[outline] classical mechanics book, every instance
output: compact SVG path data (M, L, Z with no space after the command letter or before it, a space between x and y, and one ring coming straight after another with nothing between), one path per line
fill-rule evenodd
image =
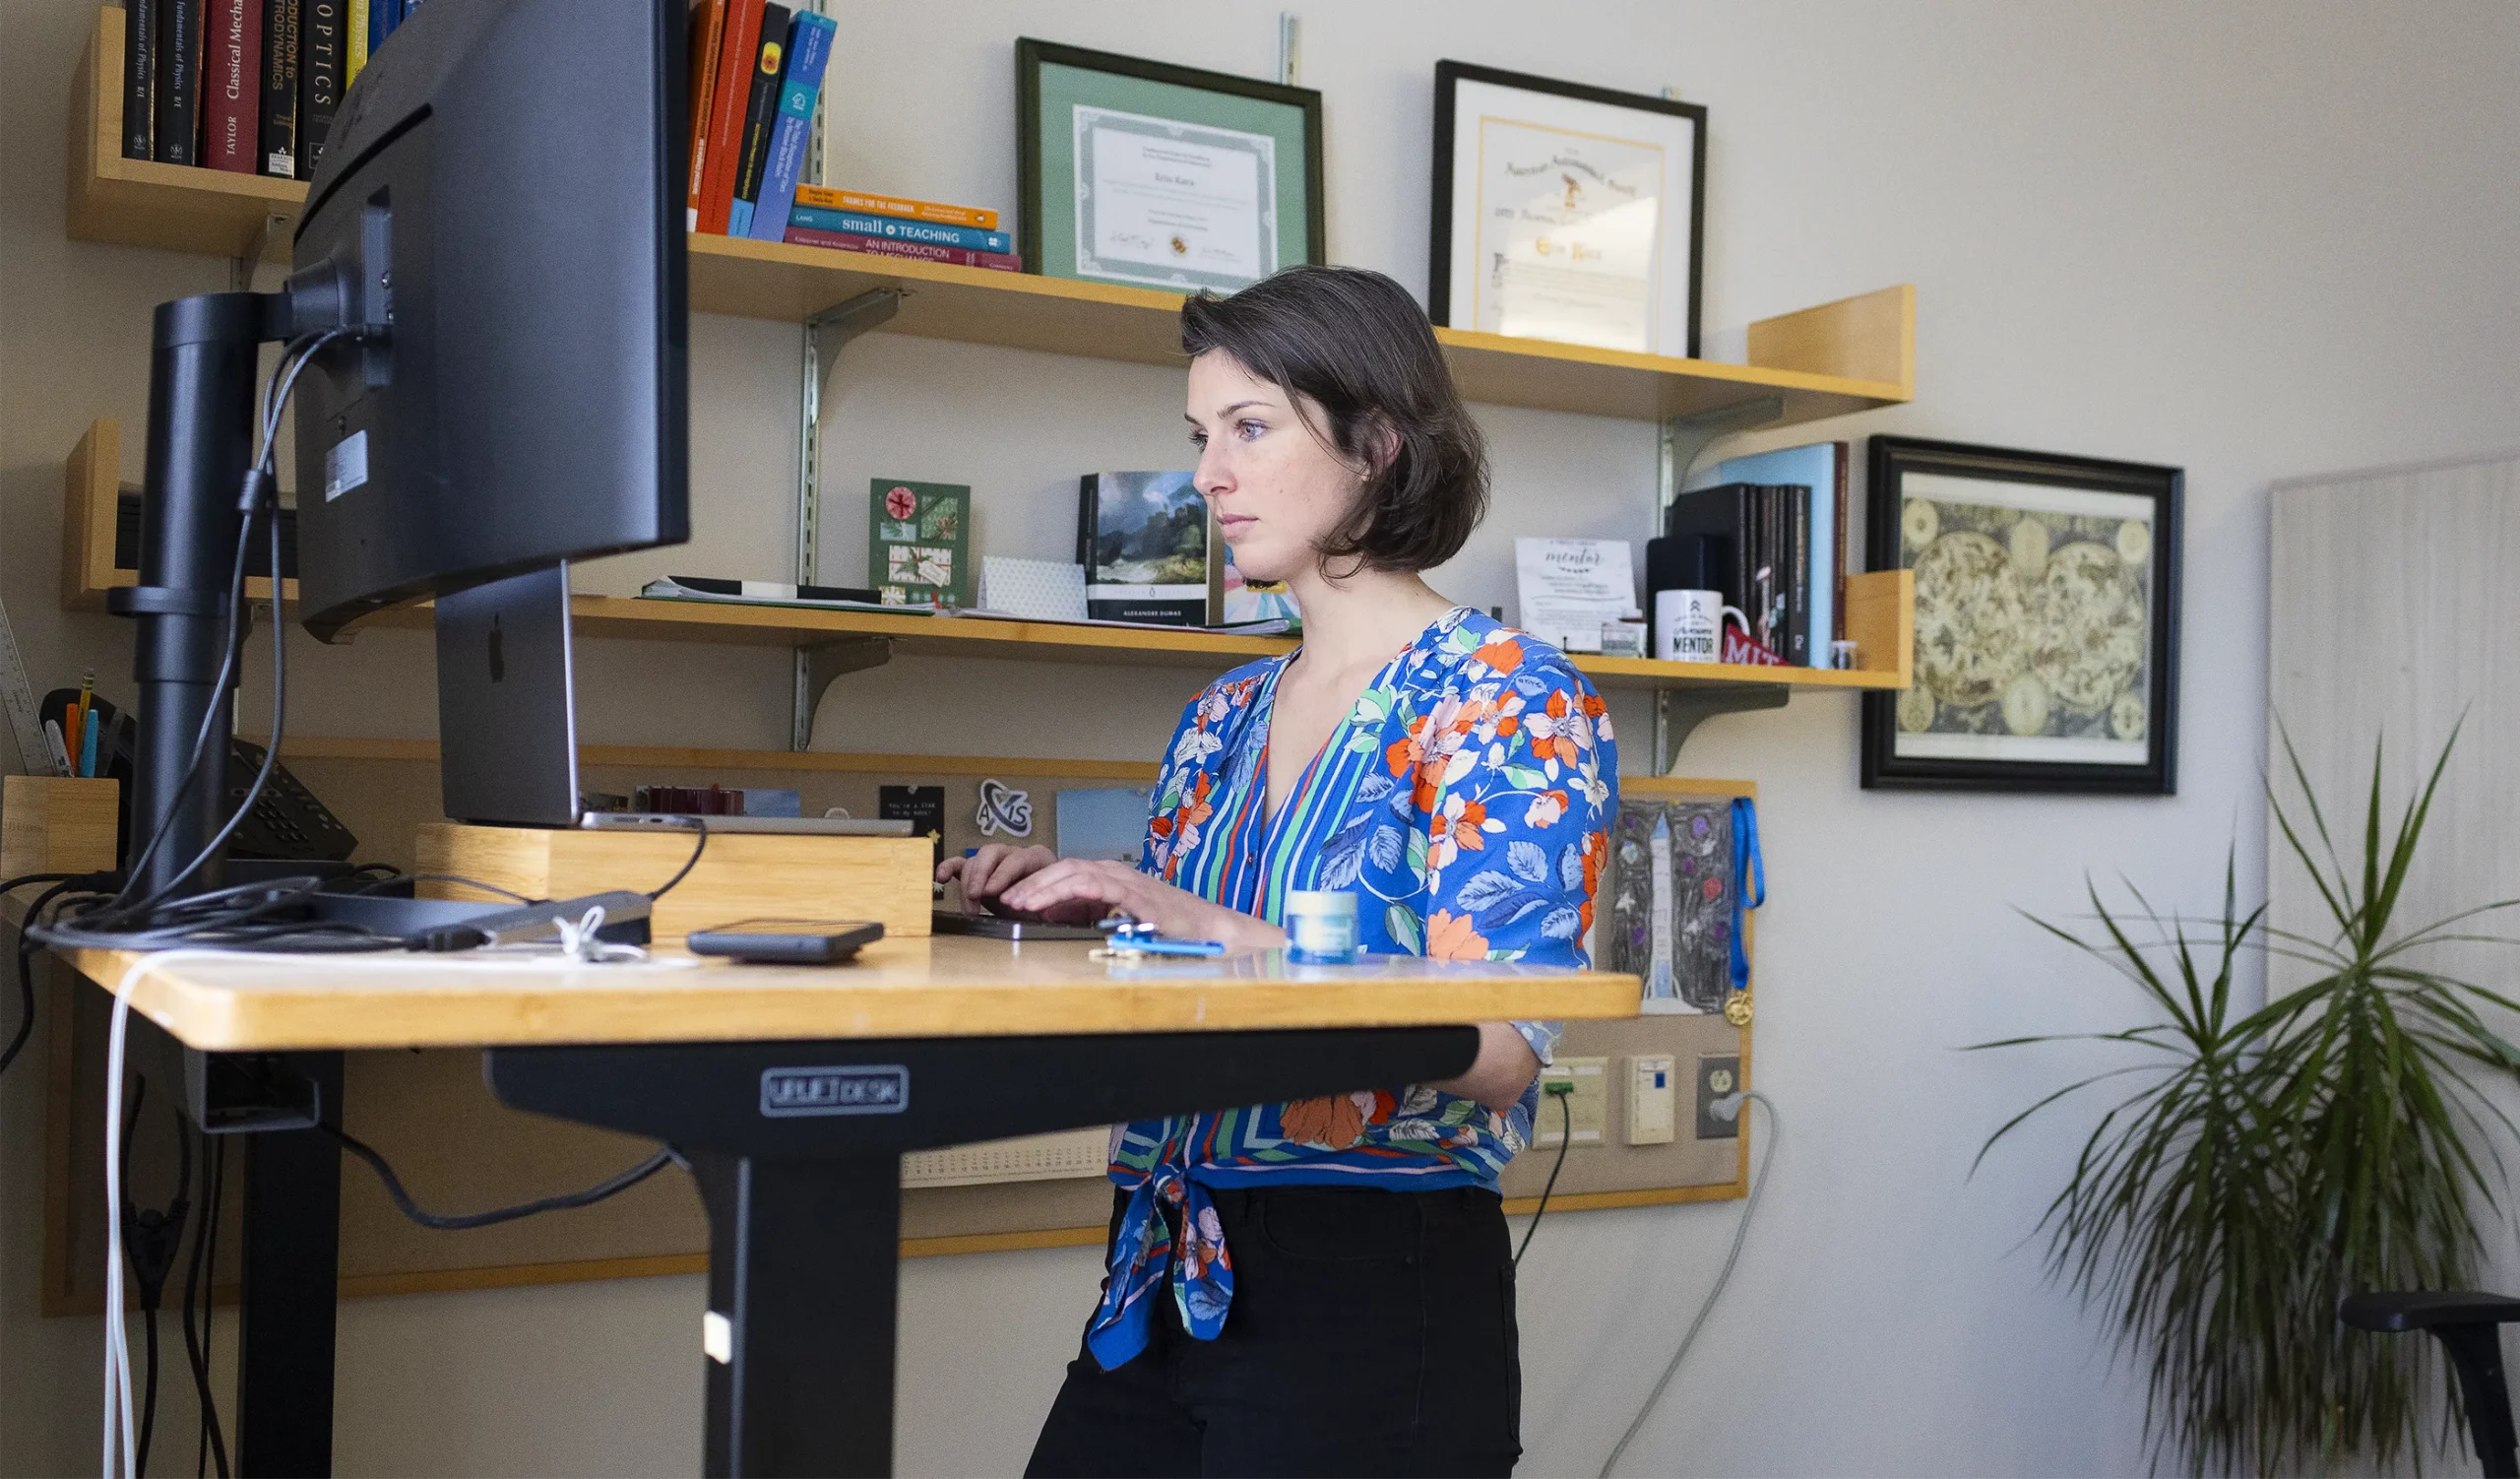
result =
M886 604L958 608L972 605L975 589L970 554L971 488L967 485L884 479L870 480L868 581Z
M1222 593L1212 591L1211 573L1215 532L1210 509L1194 485L1191 472L1102 472L1080 478L1078 563L1084 566L1089 615L1098 619L1187 626L1205 626L1218 618Z

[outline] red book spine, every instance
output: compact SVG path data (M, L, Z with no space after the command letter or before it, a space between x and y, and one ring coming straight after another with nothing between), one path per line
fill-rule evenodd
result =
M689 96L691 112L686 230L698 228L707 178L709 127L712 119L717 70L728 0L697 0L692 15Z
M839 232L790 225L783 238L788 243L881 255L887 255L1012 272L1022 272L1022 259L1018 255Z
M261 123L262 7L260 0L210 0L203 39L204 68L202 85L203 150L199 162L217 168L245 173L255 173Z
M749 100L751 73L758 60L759 37L765 0L728 0L711 110L704 191L698 229L724 235L728 228L741 132Z

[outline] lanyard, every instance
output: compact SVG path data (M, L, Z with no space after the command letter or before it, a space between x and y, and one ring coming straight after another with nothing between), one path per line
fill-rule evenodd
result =
M1748 798L1735 798L1732 804L1733 842L1733 877L1732 921L1730 935L1730 974L1733 992L1746 992L1750 979L1750 965L1744 935L1746 910L1762 906L1766 897L1763 861L1760 848L1755 803Z

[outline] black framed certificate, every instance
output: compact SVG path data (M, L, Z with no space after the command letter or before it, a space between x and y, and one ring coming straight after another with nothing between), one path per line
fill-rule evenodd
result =
M1428 313L1437 325L1656 354L1695 357L1698 345L1706 110L1700 105L1447 61L1437 62Z
M1020 247L1028 270L1048 276L1174 290L1232 292L1290 265L1324 262L1321 96L1316 91L1024 38L1017 41Z

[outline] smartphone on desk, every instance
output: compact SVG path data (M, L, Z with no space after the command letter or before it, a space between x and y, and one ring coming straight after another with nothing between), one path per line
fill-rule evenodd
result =
M684 943L694 954L731 958L743 962L790 964L836 964L849 962L861 947L883 937L884 927L878 922L753 919L689 932Z

